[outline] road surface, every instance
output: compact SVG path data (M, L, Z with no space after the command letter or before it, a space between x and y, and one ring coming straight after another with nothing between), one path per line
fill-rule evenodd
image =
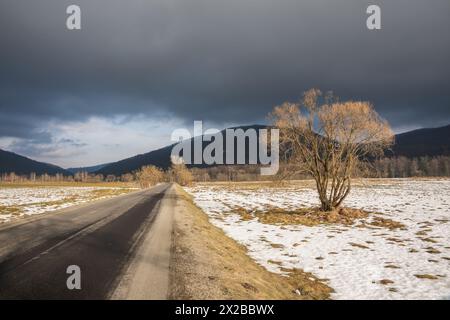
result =
M170 191L172 187L167 183L147 190L62 210L25 221L0 227L0 299L164 299L167 292L172 220L170 206ZM66 283L69 276L66 269L72 265L79 266L81 273L81 289L69 290Z

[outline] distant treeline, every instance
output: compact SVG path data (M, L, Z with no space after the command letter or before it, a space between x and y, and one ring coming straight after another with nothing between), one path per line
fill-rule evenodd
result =
M372 162L367 167L354 174L359 177L378 178L395 178L418 177L450 177L450 156L445 156L429 157L425 156L416 158L398 157L393 157L378 159ZM259 166L218 166L206 168L192 168L191 170L195 181L249 181L291 179L291 180L300 179L311 179L310 175L300 172L294 173L296 170L288 169L282 163L278 174L274 176L261 176Z
M433 157L423 156L425 157L411 158L402 157L390 158L385 158L374 161L373 165L375 171L374 173L376 177L387 178L421 177L450 177L450 156L441 156Z
M28 175L19 175L13 172L9 173L4 173L0 175L0 181L7 182L83 182L87 183L106 182L116 182L120 181L125 182L131 182L135 181L135 174L124 174L120 176L110 175L105 176L100 174L90 174L87 172L78 172L73 175L67 176L61 174L49 175L50 174L36 175L35 173L31 173Z
M143 188L147 188L161 182L176 182L181 185L188 185L194 180L191 171L183 164L174 164L165 171L155 166L144 166L139 170L118 176L113 175L91 174L85 171L78 172L73 175L65 176L61 174L49 175L48 174L38 175L34 173L27 175L18 175L13 172L9 173L4 173L0 175L0 182L16 183L25 182L35 182L39 183L48 182L71 182L90 183L113 182L120 182L135 183Z
M416 158L398 157L394 157L378 159L374 161L366 168L355 175L362 177L381 178L431 177L450 177L450 156L443 156L431 157L425 156ZM300 172L294 174L292 170L285 170L287 167L281 164L279 173L274 176L260 176L260 169L259 165L216 166L205 168L193 168L189 169L194 181L202 182L213 181L248 181L269 180L292 179L307 179L312 178L308 175ZM0 181L7 182L23 182L28 181L35 182L83 182L87 183L104 182L134 182L139 180L139 172L129 173L118 176L113 175L91 174L87 172L78 172L71 176L65 176L61 174L51 175L46 174L38 175L32 173L28 175L19 175L13 173L4 173L0 175ZM288 174L284 175L286 171Z

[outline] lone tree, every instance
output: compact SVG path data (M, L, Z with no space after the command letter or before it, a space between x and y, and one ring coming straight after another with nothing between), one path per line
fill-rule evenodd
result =
M136 173L136 177L139 183L141 188L148 188L158 183L163 181L164 177L164 172L156 166L151 165L149 166L144 166Z
M176 182L177 183L182 186L187 186L192 184L193 180L193 176L191 172L186 166L184 163L180 162L178 163L172 163L171 167L168 172L169 177L170 181Z
M269 116L272 120L274 125L280 129L280 150L283 150L288 163L294 164L297 170L308 173L314 178L321 204L321 211L331 211L340 207L343 201L350 193L352 177L356 171L373 158L383 154L383 150L389 147L393 142L394 135L387 121L380 117L369 102L353 101L340 102L330 93L323 95L320 90L310 89L304 93L301 103L286 103L275 107Z

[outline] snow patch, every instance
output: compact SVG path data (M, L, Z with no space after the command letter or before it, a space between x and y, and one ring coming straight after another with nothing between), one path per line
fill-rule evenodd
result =
M346 206L382 213L381 217L398 221L405 225L407 229L359 228L355 226L323 225L311 227L295 225L270 225L261 223L257 220L243 221L238 214L232 212L237 206L250 210L266 210L271 206L289 209L318 206L317 195L310 183L296 182L284 187L255 186L250 188L244 184L223 185L215 184L202 184L186 189L194 198L195 203L208 214L212 223L221 228L231 237L247 247L251 257L270 271L281 273L281 267L302 269L324 279L336 291L331 297L335 299L444 299L450 297L450 197L450 180L383 179L379 180L370 180L355 186L345 203ZM437 279L421 279L416 275L434 275ZM368 217L365 222L370 222L373 217ZM272 262L281 262L281 266Z

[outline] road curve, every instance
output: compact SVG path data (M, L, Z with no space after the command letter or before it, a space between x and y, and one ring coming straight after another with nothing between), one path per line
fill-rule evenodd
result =
M126 298L131 297L136 299L148 297L148 295L130 294L123 276L141 278L155 282L142 266L142 263L133 263L136 258L160 262L161 259L152 257L152 253L161 256L162 252L148 252L153 247L170 251L170 235L162 235L163 243L156 243L152 234L160 234L159 229L171 233L171 220L159 218L162 201L170 189L170 185L162 184L151 189L54 212L31 220L0 227L0 299L91 299ZM69 276L66 271L69 265L79 266L81 271L81 290L68 290L66 282ZM115 292L117 287L128 294L117 295ZM139 270L140 274L130 274L131 270ZM160 293L149 296L163 298ZM157 271L162 268L156 268L155 275L160 276ZM142 243L146 244L149 248L142 248ZM132 265L139 265L133 269Z

